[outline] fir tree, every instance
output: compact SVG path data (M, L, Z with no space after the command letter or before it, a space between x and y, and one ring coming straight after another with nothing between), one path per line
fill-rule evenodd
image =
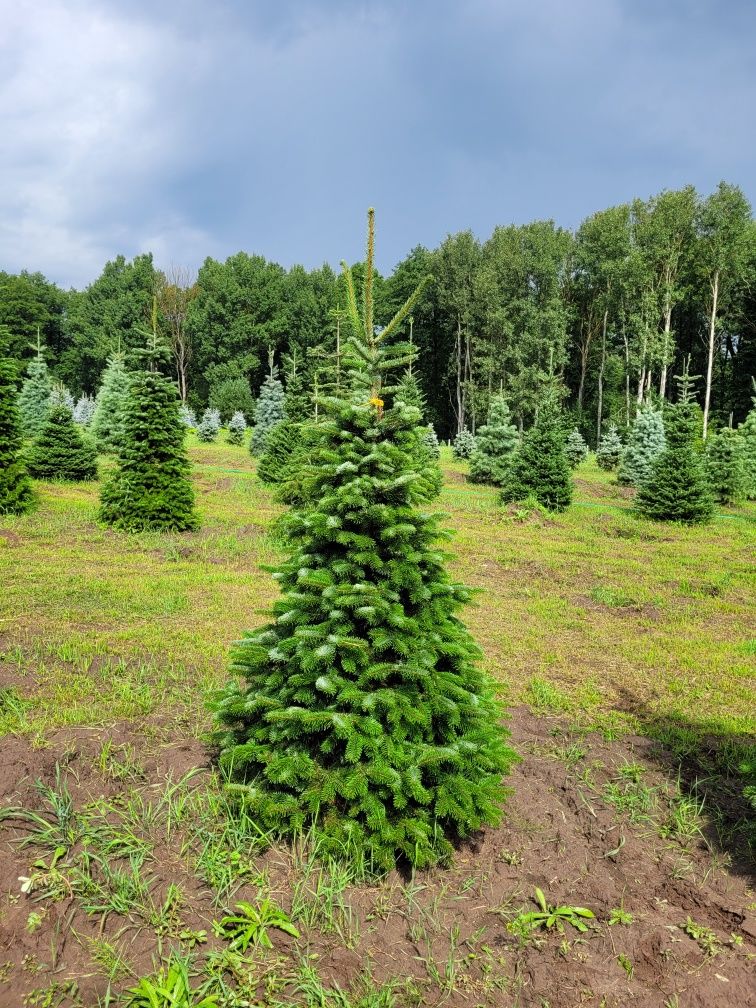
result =
M284 410L286 418L295 423L304 422L310 419L313 414L313 399L311 387L299 361L295 347L292 354L284 358L285 370L285 393Z
M404 402L406 406L411 406L419 410L422 419L425 413L426 405L426 400L415 374L410 370L408 370L397 385L395 395L395 399L400 399Z
M6 327L0 325L0 514L19 514L29 511L35 502L30 480L20 457L21 442L19 414L17 403L16 368L10 359L5 356L10 340L10 333Z
M282 384L277 376L277 370L273 365L271 355L270 362L270 373L261 387L255 410L254 427L250 443L250 451L252 455L259 456L264 452L268 434L284 417L285 392Z
M386 409L382 380L392 365L402 366L409 348L390 339L418 294L405 304L379 336L373 327L373 256L371 211L362 318L358 312L351 272L344 266L352 333L348 378L340 396L322 400L323 421L310 427L315 475L312 500L288 515L290 553L276 573L282 593L269 624L247 636L234 652L234 671L244 677L243 685L233 681L214 701L222 763L236 781L235 789L262 829L288 836L314 825L325 850L364 850L377 866L393 867L399 857L420 868L450 858L453 839L499 820L504 793L502 778L513 762L492 684L477 665L480 653L457 614L469 592L450 580L439 544L444 537L433 514L418 509L412 453L419 412L396 401Z
M220 417L217 410L206 409L196 429L197 438L202 443L211 443L215 441L218 435L220 428Z
M62 402L51 406L44 428L27 452L27 467L31 476L42 480L79 482L97 480L97 451L91 440L80 432L68 407Z
M259 460L257 467L257 476L265 483L270 485L283 483L291 479L298 464L297 453L302 440L301 425L286 418L271 429L266 440L265 450Z
M76 423L87 428L91 423L95 408L95 399L88 394L84 394L76 401L73 412L73 417Z
M582 435L576 427L568 436L565 446L565 452L569 465L574 469L588 456L588 447Z
M611 424L607 431L601 438L596 457L599 466L606 471L612 471L619 463L623 448L622 442L615 424Z
M47 367L40 350L37 357L28 364L27 371L27 377L23 383L18 402L22 435L27 438L34 438L40 434L45 424L48 415L52 386Z
M541 404L535 422L526 433L519 448L514 455L501 495L503 503L534 499L549 511L563 512L571 503L573 490L570 466L566 456L564 431L554 389L550 389Z
M730 428L723 428L719 433L707 439L705 453L710 488L716 500L726 505L735 503L743 498L746 488L746 476L744 464L743 440L737 432Z
M126 369L124 355L120 352L112 355L109 359L103 375L101 386L96 398L95 407L90 426L90 431L95 440L100 451L108 453L118 453L126 418L130 376Z
M247 428L247 424L244 416L241 411L236 411L229 421L227 429L227 441L231 444L241 445L243 442L244 434Z
M508 405L502 395L495 395L490 401L487 423L479 429L475 439L475 447L470 456L470 465L469 480L476 483L484 483L501 486L507 481L509 468L519 441L518 431L511 423Z
M465 427L457 434L453 443L453 454L455 458L462 460L469 459L475 448L475 436Z
M618 482L624 485L639 486L650 477L653 460L665 449L665 436L663 416L660 412L651 408L642 408L638 412L631 428L627 443L622 453L617 476Z
M182 531L195 528L198 524L190 475L191 467L184 447L185 429L179 414L180 402L176 385L157 370L158 366L167 365L170 356L159 344L153 328L147 349L136 354L141 368L130 377L128 402L125 410L118 469L102 487L100 517L105 523L124 530L152 529Z
M753 406L746 418L738 427L738 434L741 439L741 454L744 472L744 495L749 500L756 499L756 396L752 400ZM753 383L756 389L756 382Z
M640 485L636 499L636 507L643 516L657 520L695 524L707 522L713 514L714 506L702 455L695 446L702 413L689 392L693 379L687 374L687 365L680 380L682 385L680 401L667 407L665 418L666 448L653 459L650 476Z

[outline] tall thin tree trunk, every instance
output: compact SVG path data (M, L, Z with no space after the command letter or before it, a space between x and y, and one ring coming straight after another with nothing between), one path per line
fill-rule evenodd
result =
M672 308L668 301L665 307L664 326L664 335L662 349L662 359L659 389L659 394L661 399L665 398L667 379L669 346L670 340Z
M716 318L718 302L719 282L719 270L716 270L711 282L712 302L710 319L707 364L704 407L703 416L703 429L702 436L705 441L707 437L709 412L710 408L715 340Z
M462 375L462 369L463 365L462 356L462 343L461 320L458 316L455 345L456 363L456 403L457 425L457 433L460 433L464 426L464 397Z
M597 430L596 441L596 448L598 449L601 436L602 416L603 408L603 384L605 368L606 354L606 341L608 318L608 307L604 313L602 331L602 345L600 365L598 380Z
M631 383L630 374L630 365L629 342L627 337L623 316L623 324L622 331L625 354L625 388L626 410L626 425L628 428L630 424L631 402L631 396L630 387Z

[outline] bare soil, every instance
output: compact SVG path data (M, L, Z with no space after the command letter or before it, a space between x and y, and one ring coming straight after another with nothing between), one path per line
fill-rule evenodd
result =
M264 969L294 970L297 948L314 958L323 980L348 990L367 966L377 982L410 981L398 995L397 1005L569 1008L580 1005L649 1008L745 1008L756 1003L753 964L756 960L756 899L745 867L732 864L708 829L684 842L665 829L664 798L671 792L675 768L650 740L635 735L608 742L600 734L579 735L563 721L519 708L512 712L512 739L523 758L510 777L512 792L502 824L460 845L452 867L407 877L400 869L378 882L348 888L343 895L349 934L300 925L300 941L276 931L273 950L257 952L262 969L259 1005L265 1006ZM31 826L12 815L0 820L0 1007L35 1004L95 1006L109 983L92 958L92 939L107 939L120 949L134 973L113 985L120 990L154 969L159 940L153 927L136 925L127 914L86 915L74 896L42 900L22 893L19 878L31 876L33 863L51 852L20 844ZM195 738L175 739L175 725L153 721L140 730L130 725L59 731L45 748L33 748L28 738L0 738L0 808L18 806L50 816L35 781L56 785L56 767L67 783L77 810L98 798L126 799L136 791L153 800L165 791L167 778L174 781L198 767L190 786L210 784L211 754ZM224 943L211 930L226 908L214 906L209 887L196 876L185 844L195 822L172 833L150 835L153 851L143 870L158 905L172 882L181 885L180 929L208 931L198 958ZM587 907L596 915L583 935L569 924L519 937L507 926L522 911L533 911L536 886L551 904ZM605 799L607 785L634 779L629 766L658 797L660 811L635 820ZM296 877L290 851L280 846L254 856L257 869L268 871L272 898L288 910ZM109 780L95 761L106 738L139 754L139 771L128 781ZM54 982L71 993L47 1002L24 999ZM228 901L255 900L260 892L248 882ZM609 924L614 909L633 915L631 922ZM276 995L300 1004L290 987ZM168 935L161 946L161 955L172 945Z

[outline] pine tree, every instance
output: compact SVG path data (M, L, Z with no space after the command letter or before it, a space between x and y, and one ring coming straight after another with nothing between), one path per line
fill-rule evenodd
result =
M738 427L738 434L741 439L741 451L744 473L744 494L747 500L756 500L756 396L752 400L753 406L746 418ZM756 381L753 385L756 389Z
M176 385L157 370L158 366L167 366L169 355L160 345L154 331L154 314L153 310L153 332L150 336L147 349L136 354L140 368L130 376L129 395L124 414L118 469L101 488L100 519L105 523L124 530L154 529L180 531L196 528L199 520L194 509L194 494L190 476L191 466L184 447L185 429L179 414L180 402Z
M236 411L229 421L227 429L227 441L231 444L242 445L245 432L247 428L247 424L244 416L241 411Z
M469 459L475 448L475 436L465 427L457 434L453 443L453 454L455 458L462 460Z
M475 447L470 456L470 467L469 478L471 482L484 483L501 486L507 481L509 468L519 441L518 433L511 421L508 405L502 395L494 395L490 401L487 423L479 429L475 439Z
M500 498L503 503L533 498L549 511L563 512L571 504L573 489L570 466L566 456L564 431L561 415L554 390L550 389L540 405L535 422L526 433L519 448L514 455Z
M286 418L295 423L305 422L311 419L313 415L313 398L311 385L302 367L295 347L292 354L284 358L285 372L285 393L284 410Z
M401 399L406 406L410 406L418 409L421 415L421 420L424 416L426 407L426 399L415 374L409 369L399 382L396 388L395 399Z
M621 439L617 430L616 425L611 424L606 433L602 435L596 457L599 466L606 471L611 471L618 465L622 454L623 447Z
M233 669L245 682L232 682L214 701L222 763L236 781L235 789L261 828L288 837L314 825L324 850L364 850L376 866L394 867L400 857L418 868L451 858L453 839L499 820L504 793L501 780L513 761L492 685L476 663L481 655L457 614L469 592L450 580L439 544L444 537L433 514L417 509L412 453L419 412L395 401L386 409L382 380L392 365L401 366L410 347L390 339L417 296L410 299L378 336L373 325L373 255L371 210L362 318L358 312L351 272L344 266L352 333L348 372L341 394L321 401L324 420L310 427L315 477L312 500L288 514L289 555L276 572L282 595L274 605L271 623L248 635L235 651Z
M95 440L100 451L108 453L118 453L126 417L130 376L126 369L124 355L120 352L112 355L109 359L103 375L101 386L96 398L95 407L90 426L90 431Z
M23 383L18 402L20 417L21 433L26 438L33 438L40 434L45 424L48 415L52 386L47 367L40 350L37 357L28 364L27 371L27 377Z
M571 432L568 437L565 446L565 452L569 465L574 469L588 456L588 447L582 435L576 427Z
M79 482L97 480L97 454L95 446L91 440L80 432L68 407L62 402L51 406L45 426L27 452L27 468L32 477L43 480Z
M702 413L691 395L691 385L694 379L687 373L687 363L683 375L677 379L682 384L680 401L673 405L668 405L664 420L666 448L653 459L650 477L641 483L636 498L636 507L643 516L657 520L696 524L709 521L714 511L713 499L708 485L707 474L702 455L695 446Z
M213 443L217 438L220 428L220 416L217 410L210 409L206 409L196 429L197 438L202 443Z
M84 394L76 401L73 412L73 417L76 423L84 427L88 427L91 423L95 408L95 399L88 394Z
M250 443L250 451L252 455L259 456L264 452L267 438L269 433L284 417L285 392L282 384L277 376L277 370L273 365L271 356L270 365L270 373L261 387L255 410L254 427Z
M744 464L743 440L736 430L724 427L719 433L707 439L705 453L710 488L716 500L723 504L732 504L744 498L746 487L746 474Z
M31 509L35 500L30 480L20 457L21 442L19 413L17 403L16 369L12 361L6 355L11 335L6 327L0 325L0 514L21 514Z
M650 408L642 408L638 412L631 428L627 443L621 457L617 477L619 484L639 486L650 477L653 460L665 449L665 440L664 421L661 412Z

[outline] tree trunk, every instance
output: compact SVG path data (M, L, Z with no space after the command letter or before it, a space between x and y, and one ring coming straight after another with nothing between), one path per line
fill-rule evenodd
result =
M664 329L664 336L662 348L662 359L659 389L659 394L661 399L665 398L667 380L669 344L671 328L671 319L672 309L669 303L665 306Z
M608 317L608 308L604 312L602 332L602 345L600 365L598 380L597 432L596 439L596 447L598 451L601 435L603 404L603 385L606 356L606 340Z
M704 407L703 416L703 439L707 440L708 420L710 408L715 340L716 318L718 302L719 282L719 270L716 270L711 282L712 302L710 319L707 364Z
M461 320L458 316L455 345L456 363L456 407L457 433L460 433L464 426L464 403L462 379L462 345Z

